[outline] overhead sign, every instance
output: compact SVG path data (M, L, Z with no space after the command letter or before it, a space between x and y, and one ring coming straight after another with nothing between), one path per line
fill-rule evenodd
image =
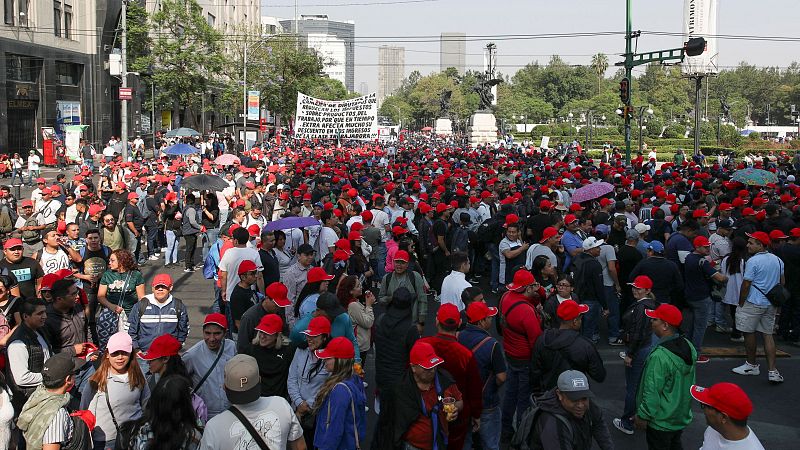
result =
M687 75L705 75L718 73L717 28L717 0L684 0L684 14L683 33L684 41L694 38L706 38L706 47L704 52L698 56L686 57L681 66L682 74Z
M298 93L295 121L294 137L298 139L331 139L370 140L378 139L377 106L377 94L373 93L365 96L343 101L331 101L319 99Z
M119 88L119 100L132 100L132 96L133 90L132 88L126 88L123 87Z
M251 120L255 121L259 119L260 92L261 91L248 91L247 102L247 120Z

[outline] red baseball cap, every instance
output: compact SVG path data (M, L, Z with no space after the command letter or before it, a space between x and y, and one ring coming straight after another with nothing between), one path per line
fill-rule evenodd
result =
M800 227L795 227L790 230L790 236L793 238L800 238Z
M33 207L33 203L31 199L30 201L29 199L27 200L23 200L21 204L22 207Z
M584 314L590 310L589 306L584 304L579 304L573 300L569 299L559 304L557 310L557 314L560 319L564 321L570 321L575 319L580 315Z
M261 318L258 325L255 328L255 330L271 335L279 333L283 328L283 321L279 315L275 314L267 314Z
M432 345L422 341L417 341L412 347L409 357L409 363L413 365L417 365L425 369L431 369L445 362L443 359L437 355Z
M260 233L260 229L259 225L255 224L250 224L247 228L248 233L250 237L257 237Z
M734 207L729 203L721 203L718 208L721 211L730 211L734 209Z
M174 356L178 355L181 347L181 343L175 337L170 334L166 334L159 336L153 340L147 352L145 354L140 352L139 357L144 360L149 361L163 357Z
M744 208L742 212L742 216L753 216L756 214L753 208L747 207L748 208Z
M514 273L512 282L506 286L508 290L517 290L528 286L534 283L535 279L532 273L525 269L521 269Z
M447 204L443 203L439 203L436 207L436 212L440 214L446 211L449 207Z
M704 236L696 236L693 241L693 245L695 248L702 247L706 247L710 246L710 243L708 239Z
M315 351L315 355L320 359L329 359L333 358L338 359L353 359L355 356L354 346L351 340L345 337L340 336L332 339L324 349Z
M410 231L407 229L402 227L402 226L397 225L392 228L392 233L396 235L402 235L407 233Z
M170 288L173 286L173 281L170 275L166 273L156 274L151 284L152 287L161 286L166 286Z
M238 275L241 275L247 272L256 271L257 267L255 263L251 260L243 260L239 265L237 272Z
M428 204L424 202L420 202L418 208L421 214L426 214L432 210L432 207Z
M407 251L403 250L398 250L395 254L393 260L396 261L400 261L409 262L410 258L410 256Z
M373 219L373 213L370 211L365 211L361 213L362 220L366 222L371 222Z
M61 277L54 273L48 273L41 278L41 282L40 291L50 291L54 283L62 279Z
M766 233L761 231L757 231L753 233L746 233L747 237L749 237L755 239L759 241L764 245L767 246L769 245L771 241L770 236Z
M361 240L362 236L359 230L352 229L355 227L351 227L351 231L349 233L347 239L352 241L357 240Z
M505 218L505 222L503 226L503 227L507 227L510 225L515 224L519 222L519 216L516 214L510 213L512 214L508 214Z
M466 309L466 314L470 323L475 323L485 318L494 316L498 313L498 309L494 307L490 307L484 302L480 301L476 301L469 304Z
M344 238L337 240L334 245L336 249L341 250L347 253L348 256L354 254L352 253L350 240Z
M699 218L710 217L710 216L707 212L707 211L701 209L697 209L693 211L692 216L692 217L696 219Z
M631 286L640 289L652 289L653 285L652 281L649 276L643 275L638 275L632 283L627 283Z
M284 308L290 306L291 302L288 298L288 289L283 283L279 282L274 282L266 287L265 292L268 297L279 307Z
M134 192L129 192L127 196L127 200L138 199L139 199L139 195Z
M578 220L577 217L573 214L569 214L565 216L564 221L565 225L568 225Z
M675 327L681 326L682 318L682 314L678 308L670 304L660 304L655 310L645 309L645 315L648 317L661 320Z
M770 232L768 236L772 240L776 240L785 239L789 237L783 231L779 229L775 229Z
M328 281L333 279L335 275L328 275L324 268L320 267L313 267L308 271L307 278L307 283L312 283L324 281Z
M542 234L542 238L540 239L539 243L543 243L549 239L558 235L558 231L556 228L552 227L548 227L543 230Z
M727 415L734 420L744 420L748 418L754 409L751 401L747 395L738 385L726 382L721 382L706 388L696 385L692 385L690 389L691 396L700 403L707 405Z
M17 238L13 238L6 240L3 247L5 249L10 249L16 247L23 247L23 243L21 239Z
M458 307L451 303L445 303L440 306L437 313L437 322L448 325L460 325L461 321L460 311L459 313Z
M328 318L324 316L318 316L311 319L307 329L301 332L301 333L311 337L318 336L323 334L330 335L331 331L331 326L330 322Z
M204 319L203 326L209 325L210 324L217 325L227 330L228 324L227 320L224 314L218 313L212 313L207 315L206 315Z

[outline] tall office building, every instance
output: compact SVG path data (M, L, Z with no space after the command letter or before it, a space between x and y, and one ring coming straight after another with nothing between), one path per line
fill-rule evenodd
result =
M355 91L354 70L354 44L355 26L354 21L345 21L345 22L329 20L327 15L301 15L298 20L283 20L279 23L285 30L299 34L302 43L308 48L313 49L323 58L324 66L323 71L331 78L342 82L349 92Z
M359 87L358 92L362 96L370 94L369 87L368 83L363 81L359 83Z
M405 69L404 64L404 47L386 46L380 46L378 54L379 65L378 72L378 91L377 93L379 105L387 97L393 94L401 85L404 78Z
M462 32L442 32L440 38L440 70L443 71L450 67L454 67L460 74L464 74L466 63L466 34Z

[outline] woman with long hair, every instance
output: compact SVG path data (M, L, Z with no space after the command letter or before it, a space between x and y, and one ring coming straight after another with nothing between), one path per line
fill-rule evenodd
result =
M342 305L347 311L352 321L362 360L366 362L366 357L365 353L371 349L372 339L371 330L375 320L373 306L376 301L374 294L370 291L364 293L362 283L358 277L351 275L342 278L337 289L337 297Z
M365 438L366 426L366 397L362 378L354 372L355 349L352 342L343 336L332 339L325 349L315 351L316 356L324 361L325 368L331 374L317 393L314 409L317 413L315 434L313 443L315 448L322 450L348 450L361 448L361 441Z
M0 349L6 346L8 339L18 324L21 323L21 317L19 311L22 299L11 294L11 288L16 283L7 275L0 275Z
M362 250L362 245L363 245L361 233L357 231L351 231L348 236L349 241L350 241L353 254L350 257L347 271L348 275L354 275L358 277L362 280L369 280L374 274L374 273L367 258Z
M735 237L732 242L732 248L731 253L724 257L721 263L721 272L728 277L725 292L722 303L728 306L730 314L731 331L730 336L731 341L736 342L744 342L743 334L736 327L735 315L739 300L739 296L748 253L747 248L747 241L741 237Z
M114 250L109 256L108 268L100 278L97 297L100 304L104 307L98 315L97 326L100 348L104 348L107 341L111 335L122 329L127 330L127 317L131 310L145 294L144 278L139 270L134 257L132 253L124 249Z
M303 429L304 436L309 442L313 442L316 421L314 411L315 401L319 390L329 375L322 361L315 355L315 351L324 349L330 340L331 326L330 322L325 316L319 316L311 320L307 329L303 331L306 341L297 347L290 366L287 381L287 387L290 402L293 407Z
M112 180L109 175L102 174L100 178L97 190L101 198L105 204L108 204L115 191Z
M95 450L110 450L115 448L115 442L121 424L142 417L142 407L151 395L144 376L132 353L132 339L126 332L118 332L110 337L100 364L95 373L90 377L81 394L81 409L86 409L92 412L96 418L96 424L92 434Z
M202 197L201 224L205 229L205 233L202 250L202 261L206 261L205 260L212 244L217 241L219 235L221 223L220 222L220 210L218 200L215 192L208 192Z
M307 283L301 290L297 297L298 301L294 304L294 314L298 321L312 314L316 309L316 302L320 294L328 291L329 282L333 279L333 275L328 275L322 267L312 267L307 274Z
M552 294L557 280L557 275L555 267L553 267L549 257L546 255L538 255L532 263L531 271L536 279L548 295Z
M192 384L187 378L177 374L171 374L162 378L154 388L151 399L147 402L142 418L123 427L127 432L123 431L120 439L124 439L124 444L117 446L127 450L194 450L199 448L202 431L198 424L192 402Z

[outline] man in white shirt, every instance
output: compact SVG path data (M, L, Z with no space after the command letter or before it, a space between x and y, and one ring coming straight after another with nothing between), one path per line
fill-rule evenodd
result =
M259 448L248 428L254 429L269 448L282 449L303 450L307 448L300 423L292 408L285 398L274 396L261 398L261 383L258 363L254 357L244 354L239 354L228 360L224 370L224 391L229 401L240 414L234 414L231 410L227 410L210 419L206 425L200 445L202 450ZM250 427L243 424L240 417L249 422Z
M57 200L53 199L51 189L47 187L41 190L42 199L36 203L35 208L36 212L40 214L43 224L47 225L57 222L57 213L61 207L61 202Z
M444 279L441 290L441 304L451 303L458 307L459 311L463 311L466 308L461 298L462 293L466 288L473 287L466 279L466 275L470 269L470 264L468 255L464 252L457 251L450 254L451 266L452 270Z
M371 210L373 218L372 221L373 226L379 230L381 234L381 238L382 242L386 242L388 239L388 232L390 229L390 217L384 210L385 204L385 200L383 196L379 194L373 194L373 209Z
M339 238L333 227L337 225L339 220L332 210L324 210L320 216L323 226L320 231L320 235L315 242L315 249L317 253L318 260L322 261L327 254L334 252L335 243Z
M695 385L691 386L690 393L692 397L700 403L708 426L705 431L701 450L763 450L764 448L753 431L747 424L747 419L751 415L753 408L752 402L744 391L736 384L724 382L705 388Z
M31 150L27 161L29 174L28 183L29 187L33 185L33 179L40 177L40 169L39 165L41 161L41 159L35 150Z
M554 251L558 247L560 240L560 236L557 229L553 227L548 227L543 230L541 239L538 244L535 244L528 249L526 255L526 261L525 265L528 270L532 269L533 263L536 258L541 255L547 256L554 268L558 268L558 261Z
M234 243L234 247L226 250L219 264L221 293L223 301L228 301L233 290L240 280L238 273L238 268L241 262L246 259L255 262L259 274L263 269L261 259L257 250L252 248L247 247L250 236L246 228L238 228L232 232L232 238ZM263 293L265 289L263 277L259 275L256 281L259 292Z

